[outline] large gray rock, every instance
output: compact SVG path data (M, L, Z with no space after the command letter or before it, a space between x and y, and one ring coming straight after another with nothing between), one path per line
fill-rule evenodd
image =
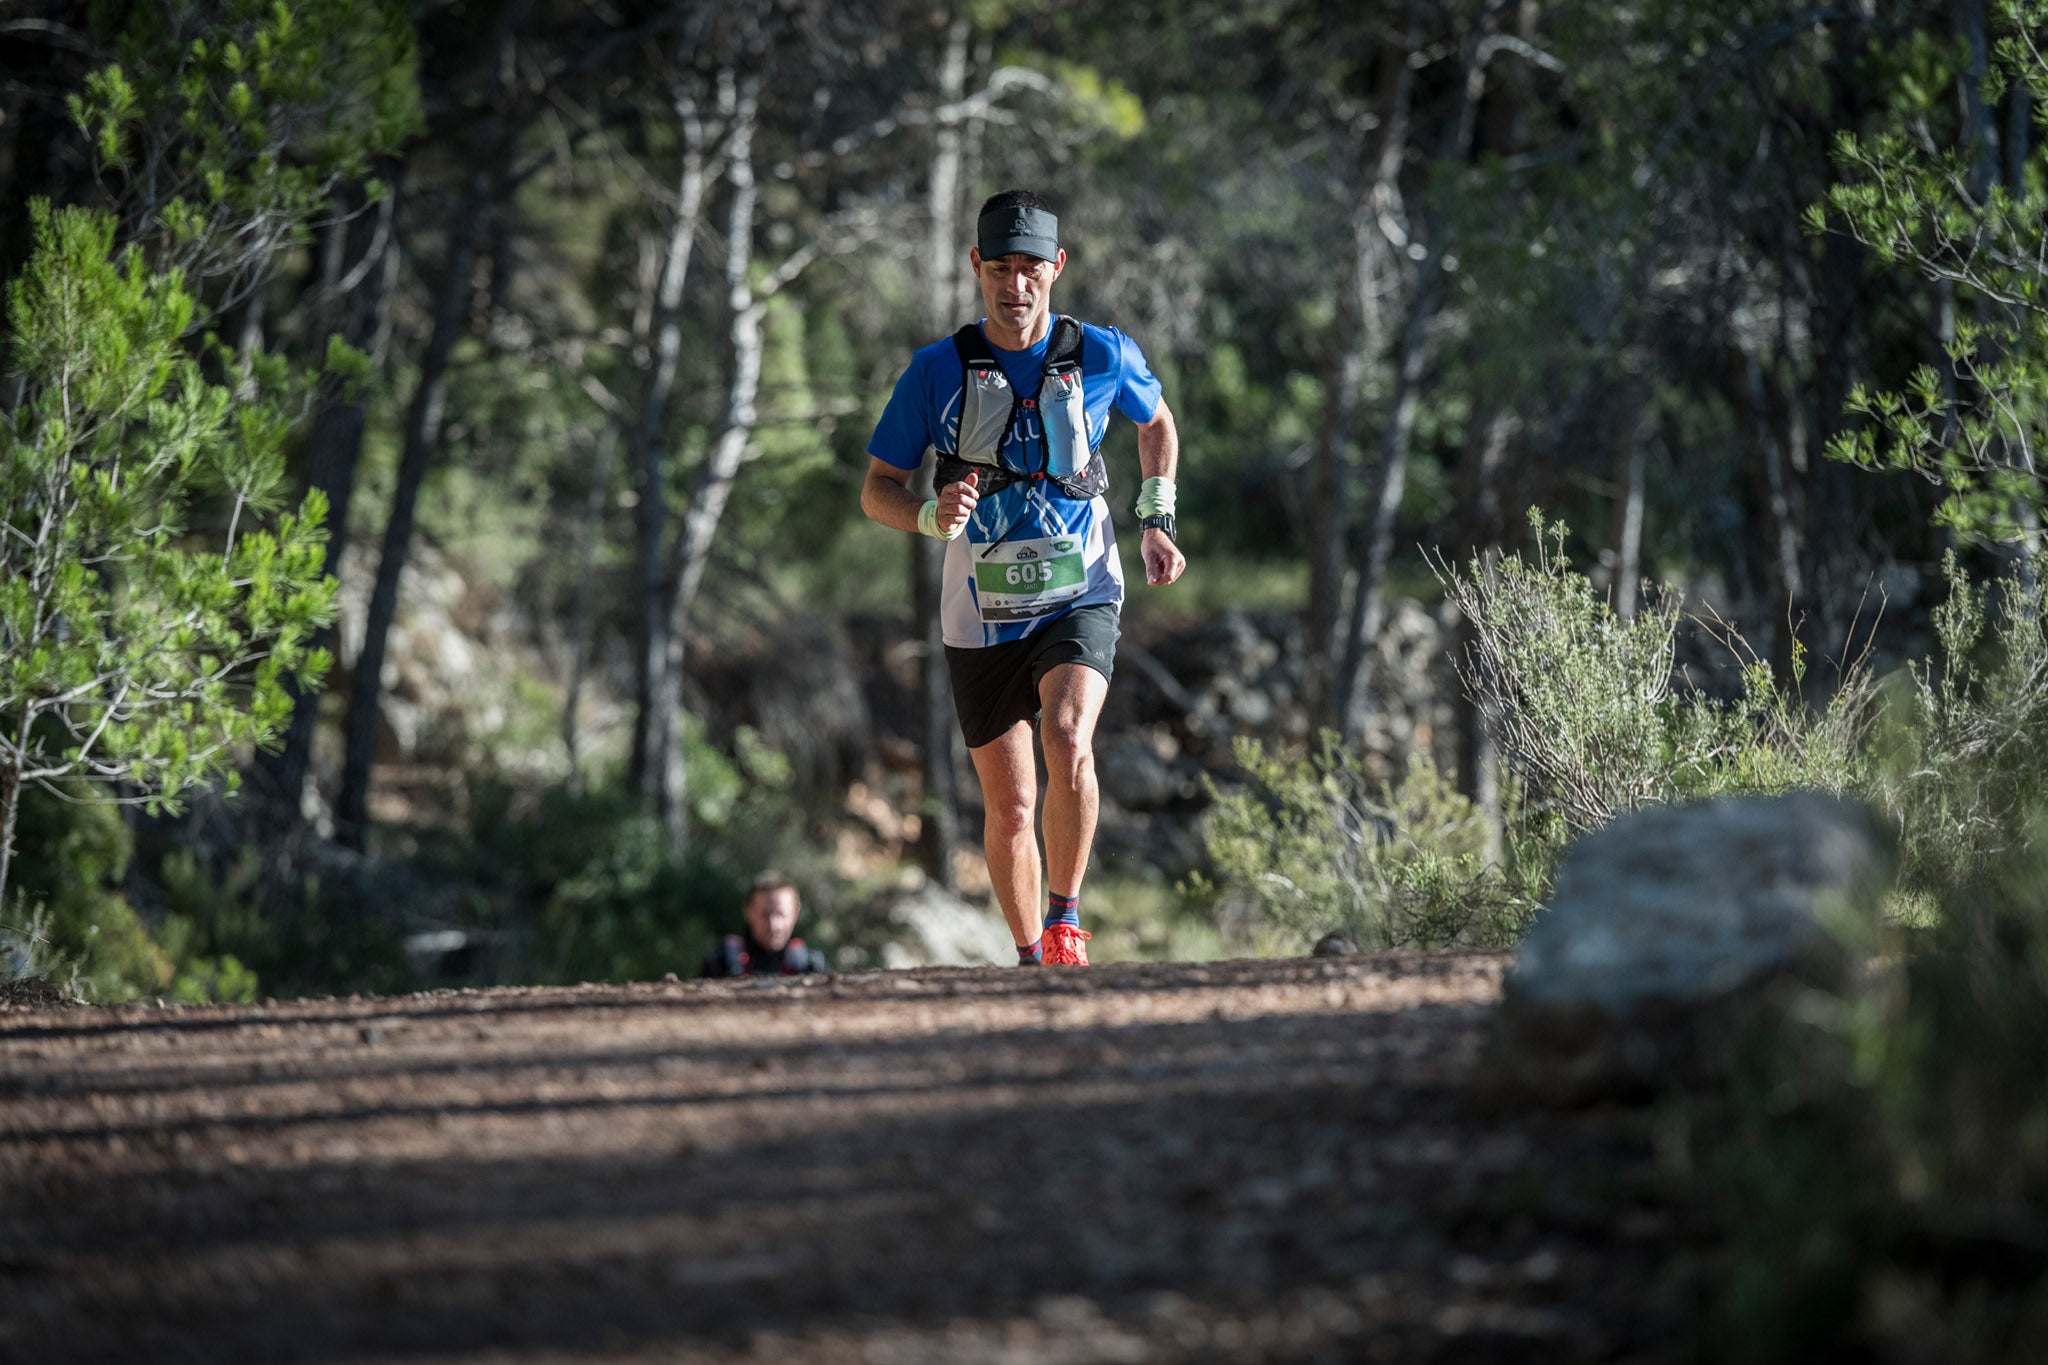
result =
M1114 738L1097 749L1097 769L1103 794L1127 811L1146 811L1160 809L1193 793L1199 786L1165 760L1145 736L1128 735Z
M1015 947L1000 911L994 905L976 906L932 884L894 895L882 908L892 928L892 937L879 951L883 967L1007 965L1015 962Z
M1495 1081L1569 1100L1718 1072L1728 1063L1728 1042L1761 1013L1777 1010L1800 985L1838 985L1855 959L1854 944L1866 942L1893 867L1891 835L1863 805L1822 793L1804 792L1777 797L1729 799L1646 810L1616 821L1573 845L1560 871L1551 905L1537 920L1517 950L1488 1059Z

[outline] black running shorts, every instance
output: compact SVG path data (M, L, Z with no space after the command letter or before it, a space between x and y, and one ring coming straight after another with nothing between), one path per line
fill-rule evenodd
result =
M1104 603L1078 606L1047 623L1025 639L981 648L945 648L957 713L968 748L979 748L1005 735L1019 720L1035 721L1040 711L1038 684L1047 671L1062 664L1079 662L1111 678L1119 629L1120 605Z

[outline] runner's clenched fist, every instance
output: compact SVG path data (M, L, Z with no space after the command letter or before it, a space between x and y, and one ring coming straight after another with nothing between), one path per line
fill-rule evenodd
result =
M1172 539L1159 529L1148 529L1143 532L1141 551L1145 565L1148 585L1162 586L1174 583L1185 569L1187 560Z
M978 503L978 475L970 470L965 479L948 485L939 492L936 521L943 538L950 540L959 535L971 518Z

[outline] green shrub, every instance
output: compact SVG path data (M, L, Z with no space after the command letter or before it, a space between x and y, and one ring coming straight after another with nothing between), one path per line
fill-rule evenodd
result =
M467 835L442 851L432 866L467 892L469 921L502 932L518 949L507 967L520 979L554 982L642 980L693 974L719 934L740 930L742 890L763 870L777 868L798 886L804 908L798 932L838 965L850 965L878 951L873 924L858 913L861 889L844 884L832 865L836 843L830 823L802 806L789 759L749 726L736 729L729 752L710 742L694 715L683 726L691 833L687 856L679 860L660 825L617 776L580 787L527 788L486 775L471 779Z
M561 787L528 794L500 783L480 782L472 787L470 838L449 870L472 894L471 913L480 923L506 931L525 945L519 976L546 982L654 980L669 972L691 975L720 932L737 928L742 889L757 871L776 862L774 854L787 838L789 813L780 809L773 788L723 762L699 761L709 749L692 749L692 810L715 834L695 838L689 857L678 861L660 823L633 794L618 786L578 790ZM807 894L803 931L808 938L816 923L814 897ZM758 755L755 762L766 771L773 766Z
M660 822L627 793L617 791L580 795L557 789L544 795L535 817L503 828L529 850L516 866L525 884L514 893L534 914L533 964L540 980L568 982L646 980L671 972L690 976L715 936L714 922L725 909L738 904L740 883L699 859L677 863Z
M0 922L0 985L28 979L41 979L57 985L75 999L83 990L77 963L61 958L48 934L49 920L47 909L39 904L31 910L24 906L17 906L13 917L20 922Z
M1564 528L1531 514L1536 556L1494 555L1459 569L1437 563L1447 594L1473 626L1473 643L1458 664L1462 685L1493 728L1518 796L1508 817L1511 855L1501 867L1485 860L1476 816L1427 769L1416 769L1396 790L1374 793L1355 760L1328 741L1315 757L1290 764L1251 747L1240 758L1253 780L1246 791L1220 797L1208 831L1209 853L1235 902L1283 933L1339 927L1365 944L1509 942L1526 921L1567 839L1648 803L1810 788L1858 796L1889 814L1902 830L1903 872L1894 911L1928 906L2025 842L2024 812L2048 783L2048 760L2037 738L2048 730L2048 584L2014 574L1993 588L1976 585L1949 559L1950 599L1936 612L1937 652L1887 687L1860 657L1841 662L1832 696L1818 708L1801 698L1805 658L1796 655L1792 683L1784 686L1733 629L1711 622L1742 666L1743 694L1732 703L1674 690L1672 669L1680 602L1669 593L1623 621L1563 556Z
M1890 929L1899 958L1839 996L1819 996L1753 1039L1727 1096L1696 1096L1679 1107L1708 1225L1722 1233L1712 1353L1727 1359L1891 1358L2030 1361L2048 1332L2048 995L2048 826L2039 818L2048 772L2038 740L2048 722L2048 589L2020 575L1980 588L1949 561L1950 597L1936 615L1936 654L1882 684L1856 659L1843 664L1833 697L1816 709L1779 684L1732 631L1725 637L1744 665L1744 694L1732 703L1671 693L1667 649L1675 606L1620 623L1562 559L1554 527L1533 566L1511 557L1445 576L1479 636L1464 681L1498 727L1530 797L1577 831L1645 802L1812 787L1853 794L1888 812L1903 831L1903 899L1928 909L1925 930Z
M1903 831L1904 879L1909 887L1938 892L1975 880L2000 857L2014 852L2030 837L2030 811L2048 785L2048 753L2039 741L2048 731L2048 636L2044 636L2044 612L2048 612L2048 584L2015 571L1994 584L1975 585L1950 554L1944 562L1950 597L1935 613L1938 656L1912 666L1903 720L1892 729L1887 764L1870 785L1868 795L1898 821Z
M16 871L6 922L16 943L36 943L34 951L17 948L16 955L61 980L75 980L78 995L89 1000L114 1002L163 993L174 983L175 965L149 934L122 890L131 857L132 841L119 809L103 801L87 799L80 783L56 793L33 787L24 789L18 814Z
M1256 740L1239 739L1236 758L1251 780L1243 789L1217 790L1205 829L1206 847L1225 891L1258 925L1300 942L1336 929L1364 948L1502 946L1513 943L1533 911L1550 863L1532 841L1505 868L1486 859L1491 833L1481 812L1447 783L1428 760L1417 758L1399 784L1372 783L1359 756L1326 731L1316 752L1300 759L1267 753Z
M1645 803L1812 788L1858 796L1889 814L1903 833L1902 899L1923 899L1969 881L2024 839L2031 800L2048 786L2048 761L2037 738L2048 730L2048 583L2015 572L1993 585L1977 585L1948 557L1949 598L1935 613L1936 651L1889 681L1877 680L1863 657L1840 661L1832 695L1818 708L1801 698L1805 658L1795 655L1793 684L1784 687L1734 630L1710 621L1742 666L1743 694L1731 704L1672 690L1670 646L1679 604L1670 598L1629 622L1620 621L1560 553L1563 529L1532 518L1540 543L1533 565L1514 555L1473 563L1461 572L1439 565L1448 592L1473 625L1477 643L1459 666L1466 691L1487 715L1532 800L1581 832Z
M1090 872L1087 882L1086 917L1093 936L1089 949L1093 962L1160 961L1188 962L1212 960L1224 955L1226 943L1205 896L1192 896L1157 875L1132 875L1111 865Z
M253 849L216 872L190 848L166 856L149 891L150 923L137 912L125 894L133 843L119 808L101 800L68 800L34 789L24 793L19 826L19 894L0 927L0 965L8 976L39 975L69 985L80 998L107 1003L152 996L183 1002L252 1001L260 995L404 990L413 984L394 930L349 908L324 901L316 884L283 887L265 884Z
M1437 564L1447 593L1472 625L1474 642L1457 664L1465 692L1485 715L1531 801L1582 833L1640 806L1684 799L1813 788L1837 792L1861 790L1870 784L1869 743L1881 693L1862 658L1845 662L1831 700L1817 711L1807 706L1797 689L1806 668L1803 654L1795 655L1792 686L1782 686L1739 633L1718 620L1705 622L1742 666L1743 694L1731 704L1674 688L1673 655L1683 602L1667 590L1624 621L1570 564L1561 550L1566 530L1530 512L1536 560L1496 555L1471 562L1463 571Z
M1806 1360L1823 1347L1840 1357L2031 1362L2048 1333L2048 1037L2048 857L2037 827L2025 850L1998 856L1969 886L1954 889L1922 950L1842 996L1822 998L1753 1043L1726 1121L1696 1112L1697 1146L1708 1152L1702 1200L1727 1237L1728 1252L1718 1274L1719 1355L1742 1360Z
M1530 798L1581 833L1660 797L1674 773L1696 760L1695 747L1713 741L1672 697L1671 680L1679 604L1670 593L1651 600L1629 622L1620 619L1584 576L1572 571L1563 553L1564 525L1545 526L1540 511L1530 510L1537 554L1533 565L1515 555L1486 557L1459 571L1439 561L1437 569L1448 595L1473 628L1473 644L1457 665L1464 690L1488 718L1506 761L1526 782Z
M176 965L167 996L186 1002L255 1000L261 995L290 996L401 992L417 985L403 952L398 926L313 879L294 881L265 877L257 850L247 849L218 867L190 848L168 853L158 871L158 893L165 909L156 936Z
M1363 946L1510 945L1533 917L1568 839L1642 806L1682 799L1813 787L1835 791L1863 790L1872 780L1868 751L1880 695L1866 667L1850 666L1829 705L1812 712L1728 629L1724 640L1743 662L1744 694L1732 704L1673 689L1673 657L1681 603L1668 592L1623 621L1563 555L1564 528L1531 513L1535 558L1493 555L1459 569L1437 562L1447 594L1473 626L1473 644L1457 663L1462 685L1492 726L1507 768L1502 855L1488 857L1490 833L1479 812L1427 763L1417 763L1397 786L1375 791L1357 759L1326 738L1317 755L1291 762L1248 746L1239 756L1252 781L1246 790L1219 796L1207 832L1208 851L1230 896L1259 923L1291 935L1338 928Z

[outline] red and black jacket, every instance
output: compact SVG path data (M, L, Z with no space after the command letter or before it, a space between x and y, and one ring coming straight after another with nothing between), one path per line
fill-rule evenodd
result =
M753 940L750 934L728 934L704 959L699 975L708 978L721 978L757 975L791 975L829 970L823 954L809 947L800 937L793 937L778 951L767 950Z

